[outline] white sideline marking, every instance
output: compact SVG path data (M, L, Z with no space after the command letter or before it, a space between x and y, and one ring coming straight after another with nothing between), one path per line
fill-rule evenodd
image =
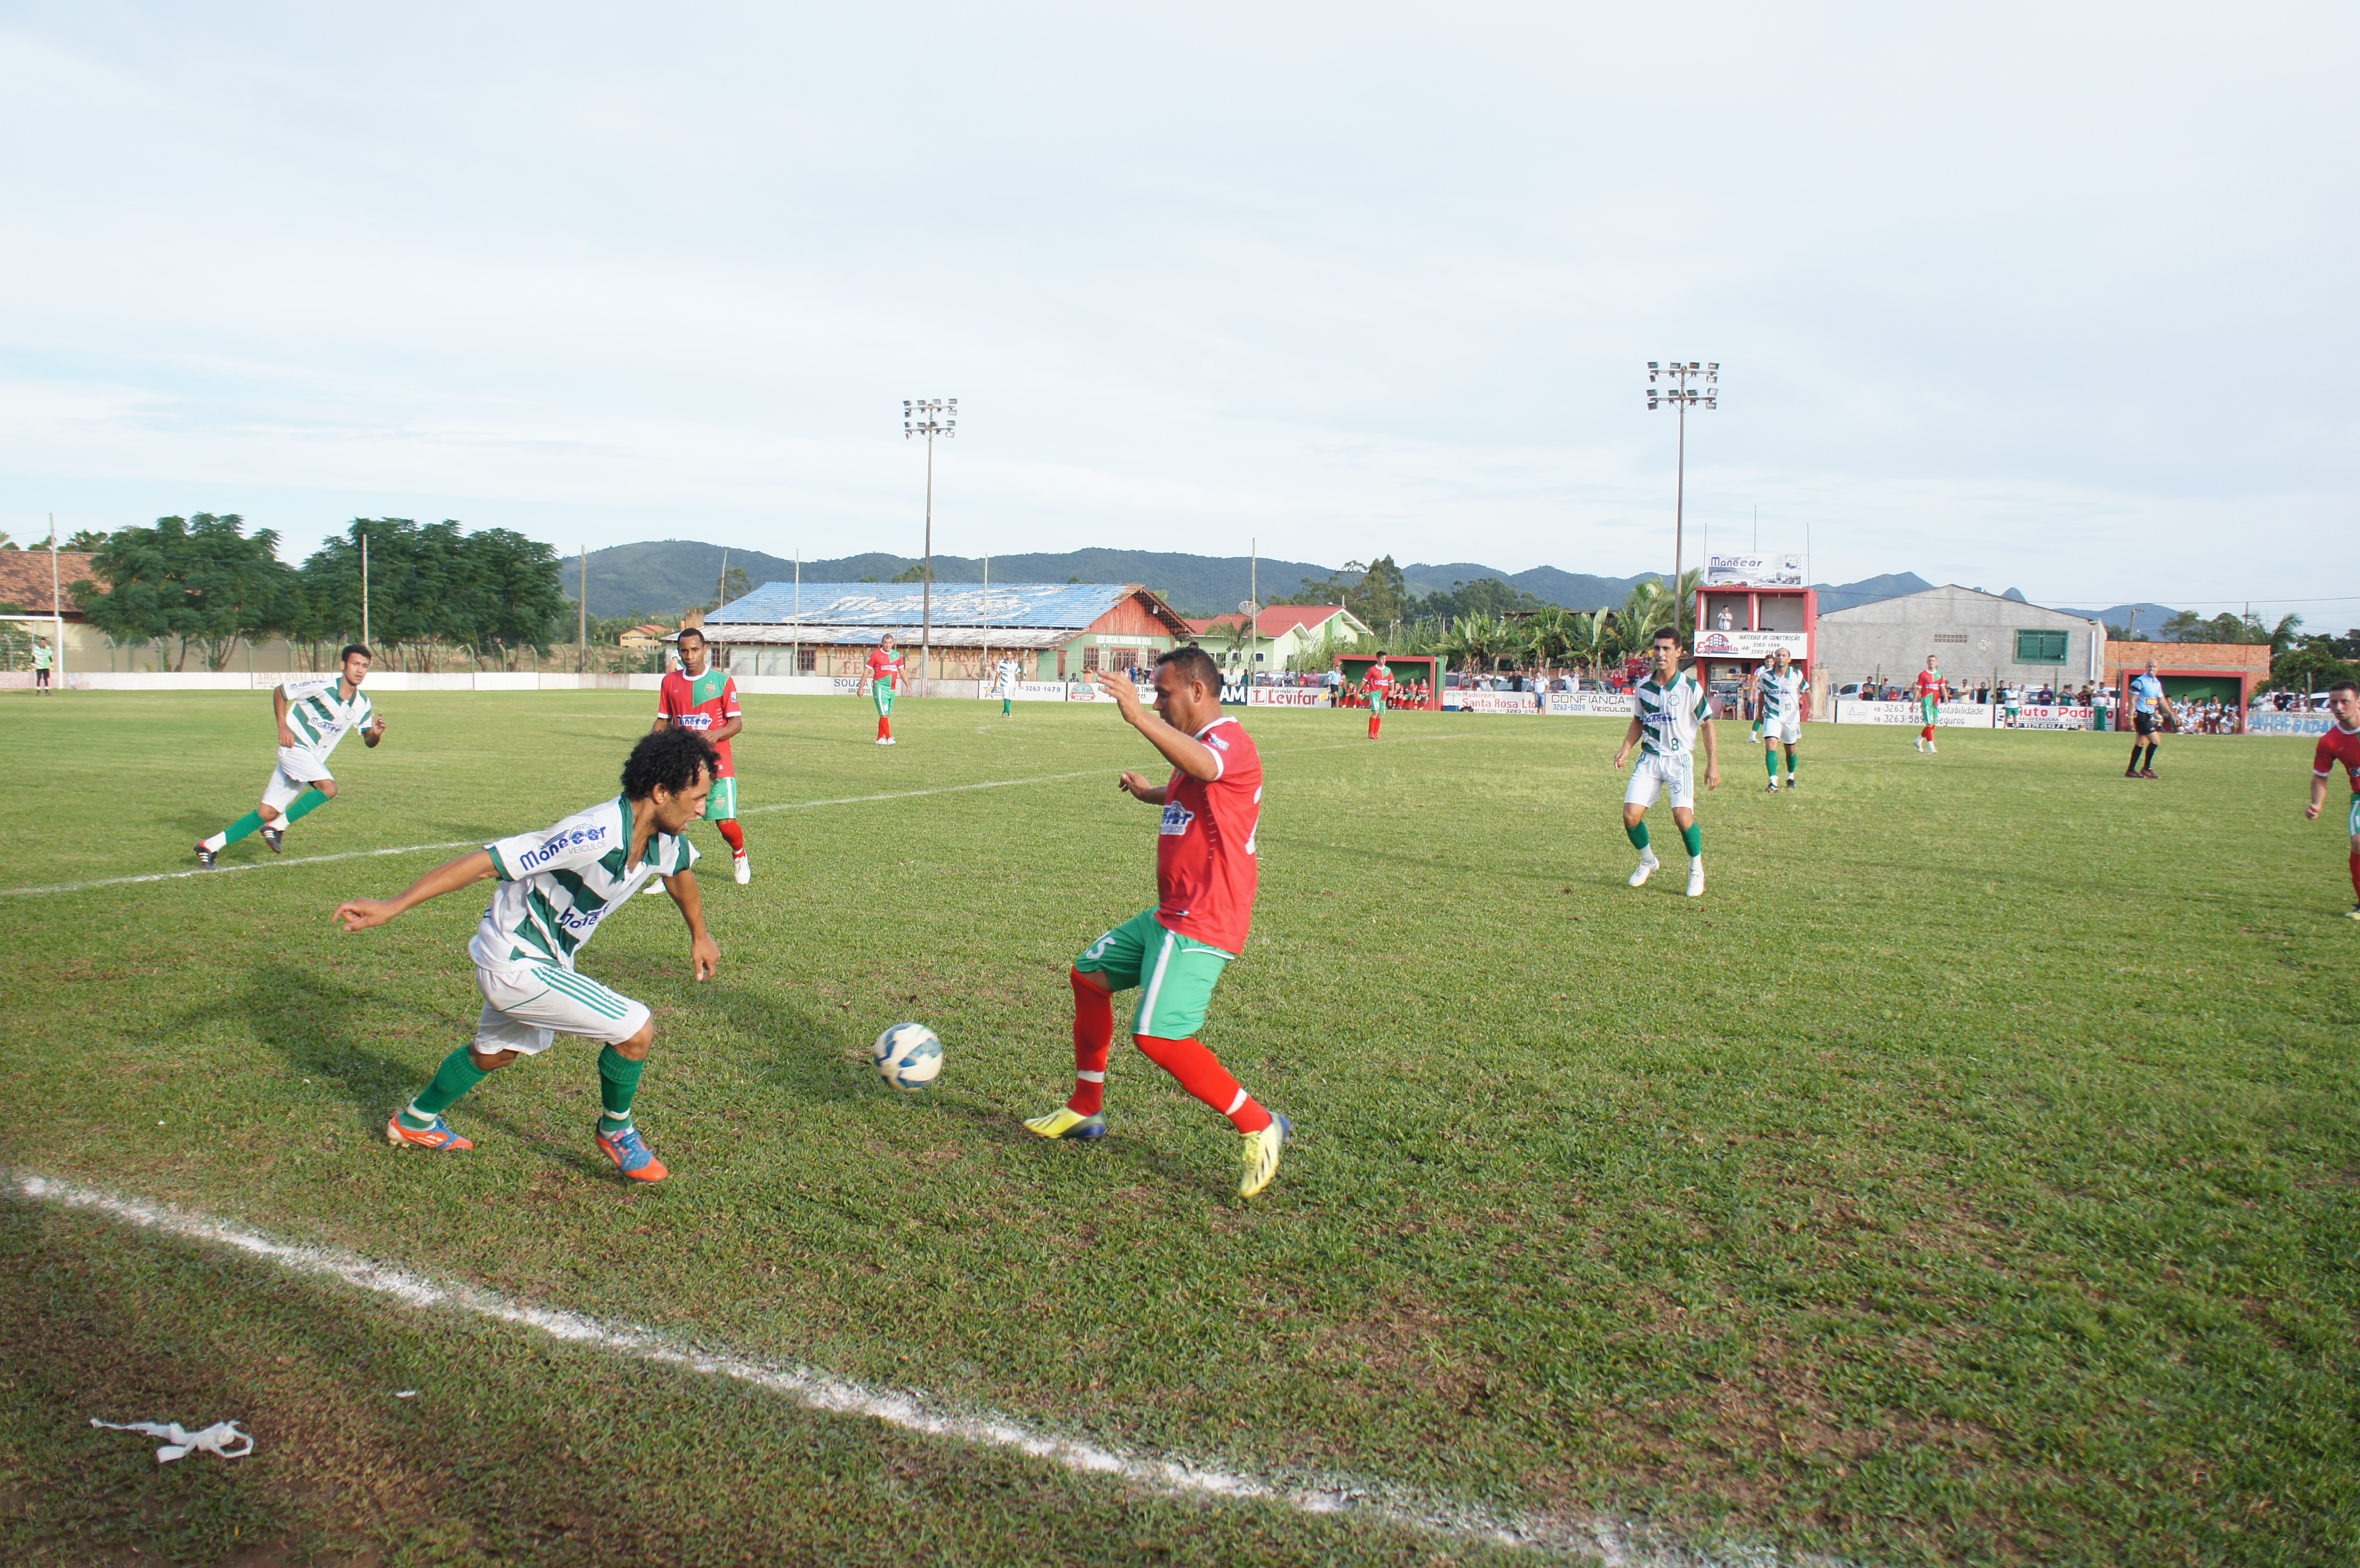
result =
M468 840L246 862L229 866L101 878L71 884L0 887L0 897L60 894L102 887L202 877L213 877L264 869L331 863L377 856L399 855L438 850L482 847L482 840ZM748 808L741 815L878 802L1065 780L1102 774L1112 765L1050 775L819 800L781 803ZM1361 749L1360 744L1283 748L1262 755L1274 756L1340 749ZM1480 732L1461 732L1444 735L1408 737L1395 744L1464 738Z
M822 1412L867 1418L904 1430L971 1446L1012 1451L1078 1473L1111 1475L1174 1496L1275 1503L1309 1515L1353 1514L1392 1525L1522 1547L1594 1557L1612 1568L1775 1568L1804 1562L1762 1547L1713 1558L1623 1521L1499 1515L1477 1506L1351 1478L1264 1475L1216 1468L1184 1458L1112 1449L1031 1427L990 1410L961 1412L931 1404L922 1392L875 1388L803 1367L762 1363L727 1353L691 1347L644 1326L522 1303L468 1284L435 1280L337 1248L285 1242L226 1222L32 1174L13 1173L8 1183L29 1200L87 1211L166 1235L227 1247L313 1278L332 1279L416 1309L441 1307L519 1326L627 1357L749 1384Z

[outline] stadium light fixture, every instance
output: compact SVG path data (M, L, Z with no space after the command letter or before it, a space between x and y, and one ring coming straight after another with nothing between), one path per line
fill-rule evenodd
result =
M1652 411L1667 403L1678 411L1678 436L1676 485L1675 571L1670 583L1674 598L1674 630L1680 626L1684 557L1684 506L1685 415L1692 404L1710 409L1717 408L1719 362L1648 362L1647 408Z
M958 399L904 399L905 440L923 435L927 441L924 544L922 570L922 631L918 696L927 696L931 628L931 516L934 440L938 436L947 439L955 436Z

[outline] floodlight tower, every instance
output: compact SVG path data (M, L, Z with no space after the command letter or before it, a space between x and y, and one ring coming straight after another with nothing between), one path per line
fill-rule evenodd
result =
M956 435L957 398L904 400L905 439L924 435L927 441L927 463L923 563L922 569L922 634L918 696L927 695L931 623L931 511L934 439L938 436L948 439Z
M1675 601L1673 627L1679 630L1683 576L1685 415L1689 405L1700 403L1706 408L1717 408L1718 362L1648 362L1647 405L1651 410L1668 401L1678 412L1678 454L1676 474L1676 522L1675 571L1671 587Z

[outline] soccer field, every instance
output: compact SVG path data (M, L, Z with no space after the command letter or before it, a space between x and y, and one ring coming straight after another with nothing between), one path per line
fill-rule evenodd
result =
M1799 791L1768 797L1758 748L1729 746L1723 789L1699 800L1710 887L1691 900L1667 806L1650 814L1665 871L1630 889L1613 721L1395 713L1372 745L1353 713L1253 711L1267 772L1254 941L1221 984L1203 1040L1299 1134L1269 1192L1239 1203L1234 1134L1118 1037L1102 1146L1044 1145L1020 1127L1071 1088L1066 964L1089 939L1153 903L1156 814L1112 788L1157 759L1109 706L905 702L888 749L858 701L752 697L736 754L755 882L737 887L711 828L694 829L721 974L698 986L669 899L617 910L580 967L654 1008L658 1034L637 1113L672 1180L632 1188L592 1146L596 1048L571 1040L487 1081L450 1113L472 1154L388 1149L382 1123L474 1029L473 889L356 936L329 923L339 898L390 895L459 848L539 827L609 795L650 694L379 694L388 742L336 754L344 793L269 852L253 837L194 877L190 844L251 808L272 759L264 694L0 698L13 866L0 877L8 1204L0 1208L0 1555L10 1561L542 1561L1094 1563L1531 1562L1606 1519L1736 1560L1756 1548L1871 1563L2350 1563L2360 1552L2360 1090L2343 821L2303 822L2308 740L2168 740L2155 782L2125 781L2118 736L1946 731L1930 758L1899 728L1812 725ZM912 1393L931 1410L1295 1488L1360 1488L1370 1505L1325 1514L1087 1473L1022 1450L819 1411L756 1384L446 1304L428 1307L22 1192L33 1175L215 1218L521 1306L645 1328L656 1345ZM868 1070L867 1041L902 1018L939 1031L949 1066L927 1096L897 1096ZM257 1453L168 1465L112 1421L243 1420ZM1524 1525L1542 1545L1509 1545L1412 1517Z

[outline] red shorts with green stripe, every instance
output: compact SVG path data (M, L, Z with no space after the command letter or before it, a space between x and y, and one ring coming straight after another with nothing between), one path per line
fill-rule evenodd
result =
M1213 992L1232 954L1166 929L1152 909L1099 937L1073 962L1075 970L1103 975L1113 993L1138 987L1142 993L1131 1033L1161 1039L1182 1040L1193 1038L1206 1021Z
M633 1038L649 1022L650 1011L643 1005L554 963L497 968L476 967L477 985L485 1003L473 1049L485 1055L506 1051L531 1056L548 1049L555 1033L572 1035L616 1045Z

